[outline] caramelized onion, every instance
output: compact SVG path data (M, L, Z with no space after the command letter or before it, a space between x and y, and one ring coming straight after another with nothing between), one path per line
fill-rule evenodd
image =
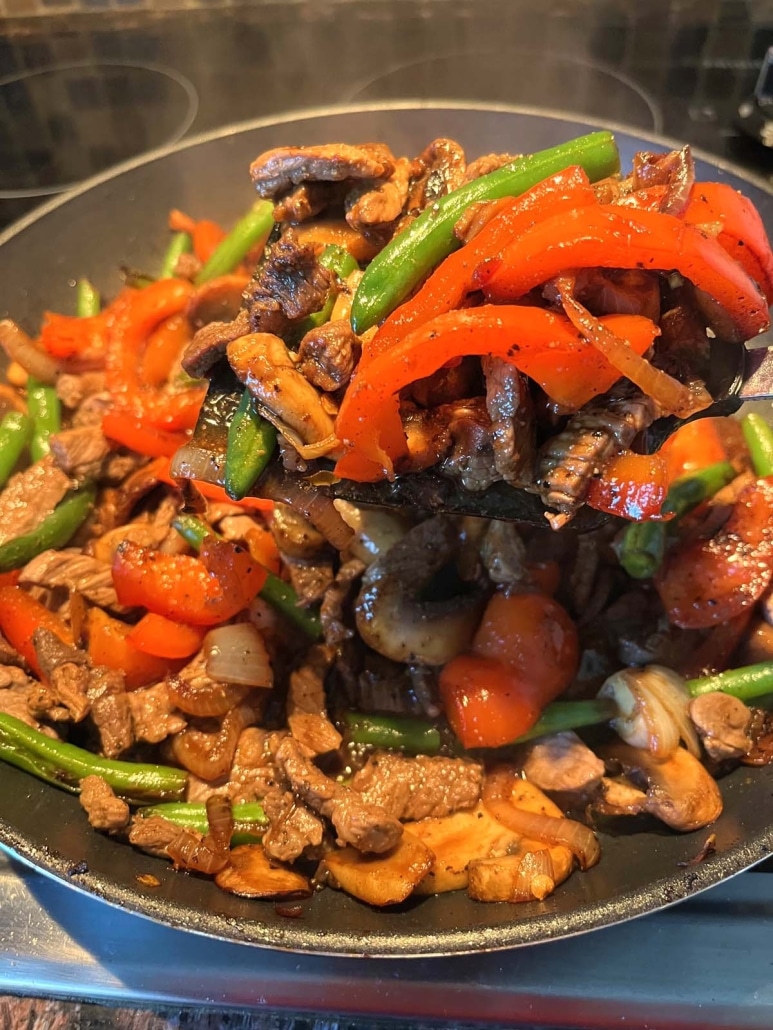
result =
M184 829L166 846L166 852L173 861L176 868L188 869L210 875L214 875L224 868L228 861L228 853L227 849L220 851L214 848L212 838L207 836L202 838L191 830Z
M349 544L353 535L352 531L335 508L333 500L318 491L308 487L302 487L291 481L289 477L284 477L280 480L263 481L265 488L264 493L269 499L285 503L308 519L336 550L343 551Z
M511 800L516 772L508 767L498 767L486 777L482 795L483 803L493 816L509 829L533 840L550 845L561 845L567 847L576 857L582 869L588 869L597 863L600 857L600 846L593 832L581 823L565 818L559 818L529 811L515 806Z
M555 873L551 853L547 847L539 850L525 853L519 865L515 879L512 900L516 902L538 900L544 900L555 888Z
M229 684L213 681L206 682L192 681L179 676L173 676L166 679L169 698L180 710L190 715L200 717L214 717L225 715L245 698L249 688L236 684Z
M64 366L38 347L32 339L15 323L9 319L5 319L0 322L0 345L10 360L16 362L30 375L41 382L50 385L55 383L58 377L64 370Z
M181 766L201 779L211 782L229 774L241 730L245 727L240 709L234 709L225 716L219 729L214 732L207 732L193 727L189 727L174 737L171 744L172 753L175 759Z
M664 413L686 418L708 407L712 402L711 396L703 386L687 387L671 376L655 367L631 348L626 341L601 324L573 295L574 282L573 277L561 276L556 280L558 289L565 312L571 322L587 341L599 350L611 364L649 396L658 403Z
M237 684L270 689L273 685L273 674L268 653L261 634L255 625L249 622L218 627L208 632L204 640L203 649L206 656L206 672L214 680L219 680L229 684Z
M214 851L226 854L229 848L234 825L233 809L229 798L221 794L211 794L206 801L206 809L209 832L207 839L211 839Z
M683 679L670 669L652 664L642 669L624 669L607 679L599 692L599 697L614 699L618 709L618 716L610 723L620 737L631 746L649 750L656 759L666 759L674 753L682 739L691 754L698 758L700 751L697 736L688 711L690 698L685 688Z

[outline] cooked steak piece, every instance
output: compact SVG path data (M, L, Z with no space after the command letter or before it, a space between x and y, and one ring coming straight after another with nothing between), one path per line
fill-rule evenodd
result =
M306 561L284 555L283 559L289 573L291 583L298 596L301 606L306 607L315 604L321 600L334 580L333 563L331 558L321 557Z
M550 439L539 451L537 478L540 495L546 507L561 513L548 519L555 530L568 522L582 504L591 480L612 455L629 447L637 434L649 426L660 414L656 401L638 391L616 388L609 393L588 403L572 417L564 430Z
M274 751L285 734L269 733L259 727L248 727L242 731L239 737L226 788L226 792L233 802L260 800L271 790L285 780L276 767L274 759Z
M465 178L466 160L464 151L460 145L451 139L438 138L427 146L416 162L420 172L414 176L407 207L411 210L422 210L450 192L462 185Z
M54 509L73 485L72 481L56 464L52 456L49 455L13 476L0 494L0 545L34 530Z
M167 858L166 848L180 833L180 826L160 816L154 816L144 817L140 815L136 815L132 818L129 830L128 839L131 844L150 854Z
M340 746L342 738L328 717L324 680L334 658L334 648L322 645L315 645L310 650L303 665L290 673L287 706L288 724L293 737L314 754L324 754L335 750Z
M263 197L275 197L304 182L314 181L337 182L349 179L382 179L390 175L394 167L394 158L386 145L374 143L357 146L342 144L331 144L318 146L277 148L266 152L253 162L250 168L250 175L259 195Z
M444 817L458 810L471 808L479 801L483 779L483 769L480 764L463 759L421 756L411 758L388 752L379 752L370 757L364 767L355 774L351 787L361 793L367 802L383 807L391 815L400 820L415 820L432 817Z
M63 643L58 636L49 630L39 627L33 634L33 644L40 667L45 679L30 686L29 705L32 714L58 721L64 720L79 722L85 718L91 707L88 695L90 672L87 654L82 651Z
M51 453L56 464L64 473L79 481L98 478L104 461L110 453L110 445L99 426L81 426L76 428L67 429L52 435L50 441Z
M273 212L273 218L275 222L301 223L314 217L330 206L342 202L346 189L339 184L323 182L304 182L277 198Z
M23 670L15 666L6 666L0 665L0 712L14 717L35 728L40 728L38 720L34 717L30 709L29 703L31 692L37 685Z
M471 162L467 167L464 178L464 182L469 182L495 171L517 159L519 155L515 155L504 153L499 154L491 153L493 154L484 155Z
M104 831L113 831L122 829L129 824L131 816L129 805L124 801L116 796L109 784L99 775L88 775L80 781L80 789L79 802L87 814L90 825L96 829Z
M182 358L182 367L192 377L199 378L208 374L211 370L225 355L229 343L250 332L249 313L244 309L232 322L217 322L209 323L196 331Z
M717 692L696 697L690 702L689 713L708 755L716 761L723 761L743 757L751 751L753 743L750 733L752 722L752 712L742 701L730 695Z
M155 685L128 692L127 698L131 715L133 730L136 740L154 744L159 742L174 734L182 731L188 725L185 715L178 710L170 698L167 684L163 682Z
M82 374L66 373L60 375L56 383L56 392L63 405L72 410L76 409L90 395L104 391L105 376L103 372L87 372Z
M412 162L405 158L401 158L395 161L395 166L389 178L380 182L359 184L352 189L346 199L346 219L349 225L356 229L364 229L388 225L394 222L401 214L407 202L412 171Z
M446 406L450 410L442 412L448 419L448 430L452 439L452 450L440 465L440 470L449 477L458 480L465 489L474 492L483 491L502 478L497 468L491 430L491 421L483 398L474 398L468 401Z
M534 407L527 380L514 366L497 357L483 357L482 366L486 384L486 407L491 420L490 437L494 458L494 466L502 480L516 486L532 485L533 481L533 468L536 455L536 438L534 426Z
M245 293L245 302L249 315L251 331L281 334L288 324L306 317L323 307L333 280L333 273L319 263L320 248L316 244L300 242L292 229L287 229L268 250Z
M567 731L554 734L524 746L520 753L519 764L527 779L541 790L569 794L590 795L600 786L605 770L604 764L573 731Z
M269 822L269 828L264 832L262 843L267 855L274 860L285 862L293 862L309 847L315 847L321 844L324 833L324 826L320 818L305 805L299 802L291 792L277 787L269 791L262 799L262 805Z
M340 840L366 853L383 853L396 845L403 833L401 824L381 807L367 803L358 792L328 777L312 763L305 749L291 737L286 737L276 750L276 761L288 780L295 794L312 809L331 821Z
M313 385L326 392L334 392L347 384L354 368L355 360L360 351L360 341L352 329L348 319L340 319L325 324L306 333L301 342L298 354L298 369Z
M134 738L131 711L122 674L102 667L92 668L87 694L91 704L90 717L99 735L102 753L109 758L116 758L129 749L134 742Z
M93 604L103 608L116 608L118 604L110 565L86 554L77 548L67 548L60 550L46 550L30 561L21 571L19 583L24 586L36 586L48 588L67 587L70 591L77 592Z
M354 624L351 607L359 581L365 569L365 564L358 559L350 559L341 565L332 584L327 588L323 596L320 611L320 619L326 644L336 647L354 635Z
M526 566L526 548L515 523L492 520L487 523L480 544L480 553L481 559L490 579L495 583L511 587L528 582L528 572Z

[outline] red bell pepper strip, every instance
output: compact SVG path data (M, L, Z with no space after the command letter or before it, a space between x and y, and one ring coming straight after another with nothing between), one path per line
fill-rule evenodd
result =
M105 413L102 420L102 431L107 438L137 453L151 457L164 457L171 458L189 439L185 433L165 431L148 426L143 420L132 413L121 409L113 409Z
M475 273L475 281L489 300L500 303L512 302L568 269L594 267L628 268L637 267L654 270L676 270L719 303L733 321L739 340L751 340L770 325L766 300L755 284L718 242L696 227L670 215L605 205L549 217L536 225L498 255L483 263Z
M236 502L229 497L221 486L197 480L192 480L197 489L205 499L215 502L238 506L250 511L272 512L274 508L274 502L263 498L247 496ZM173 487L180 488L180 482L171 476L170 462L160 459L156 473L159 480Z
M658 455L643 455L625 452L614 457L602 467L601 477L592 480L585 501L591 507L627 519L637 521L658 518L667 493L669 481L666 461Z
M420 326L388 351L357 372L345 396L336 425L336 433L348 451L337 463L336 471L339 476L366 482L392 475L394 461L405 452L405 439L399 413L398 391L418 379L432 374L453 358L469 355L493 354L504 359L538 382L553 400L575 409L610 386L621 376L596 349L588 345L563 315L540 308L521 306L485 306L442 314ZM658 331L651 321L640 316L611 315L599 321L627 340L637 355L646 352Z
M88 614L88 654L94 666L100 665L123 673L125 686L129 692L162 681L168 675L178 670L181 663L143 652L129 640L134 628L109 616L99 608L92 608Z
M749 484L740 492L728 521L710 540L699 540L671 551L655 580L655 585L671 622L685 629L707 628L736 617L755 604L767 588L773 575L773 479L761 479Z
M728 420L721 418L703 418L687 423L681 427L663 444L658 453L666 462L669 482L688 474L718 463L729 460L727 451L720 428L725 430Z
M191 327L184 314L175 314L160 325L150 336L141 359L139 376L143 386L160 387L167 381L176 361L191 338Z
M41 676L41 671L33 644L33 632L39 628L45 628L57 635L64 643L72 645L72 638L70 632L60 618L19 586L0 586L0 631L12 646L24 659L37 676Z
M204 540L199 557L163 554L126 541L120 545L115 554L112 567L113 580L120 603L130 606L139 606L170 619L194 625L214 625L232 618L250 603L265 583L267 572L243 549L213 537Z
M360 365L366 364L392 346L411 331L438 315L461 307L467 294L476 288L473 279L474 270L490 256L498 253L545 217L596 204L595 195L586 173L578 166L573 166L544 180L518 198L506 198L499 202L499 210L475 237L443 261L414 296L401 305L388 317L372 339L364 344Z
M201 264L205 264L226 236L225 231L215 222L205 219L194 222L192 233L193 250L196 257Z
M128 633L127 640L140 651L149 655L172 659L186 658L198 652L201 647L205 633L204 629L168 619L163 616L148 612Z
M688 224L706 227L706 231L711 231L710 226L718 226L717 241L741 266L763 291L769 304L773 304L773 255L764 225L758 212L750 200L726 183L695 183L684 217Z

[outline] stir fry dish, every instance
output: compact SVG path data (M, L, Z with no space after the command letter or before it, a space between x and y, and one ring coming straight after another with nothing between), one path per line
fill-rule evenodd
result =
M639 153L624 174L612 136L601 131L533 155L490 154L470 162L454 140L436 139L417 158L397 157L382 143L279 148L257 157L250 171L260 199L231 230L181 211L170 212L171 239L158 269L124 270L125 287L105 304L90 281L78 282L73 312L46 312L34 338L9 319L0 323L8 375L0 395L0 759L80 797L84 823L245 898L298 899L328 885L375 907L461 889L480 902L540 902L573 873L601 862L604 830L688 832L710 826L722 814L722 776L740 764L762 765L773 758L773 553L773 431L761 416L716 417L713 371L769 326L773 260L764 227L752 204L725 184L696 182L690 152ZM435 512L430 493L443 480L469 498L497 488L523 492L540 502L536 522ZM415 482L412 504L364 506L330 487ZM579 520L586 508L598 513L592 529Z

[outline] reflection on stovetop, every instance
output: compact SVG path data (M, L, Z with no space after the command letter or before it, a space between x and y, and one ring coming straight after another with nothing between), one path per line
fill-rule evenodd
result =
M0 218L5 223L37 202L43 193L185 133L300 107L407 97L491 101L556 108L686 140L773 178L773 153L740 133L734 123L740 103L751 94L767 47L773 43L773 7L768 0L649 0L645 5L613 0L551 0L536 6L529 0L341 0L287 3L271 0L256 5L179 11L118 11L6 20L0 27Z

